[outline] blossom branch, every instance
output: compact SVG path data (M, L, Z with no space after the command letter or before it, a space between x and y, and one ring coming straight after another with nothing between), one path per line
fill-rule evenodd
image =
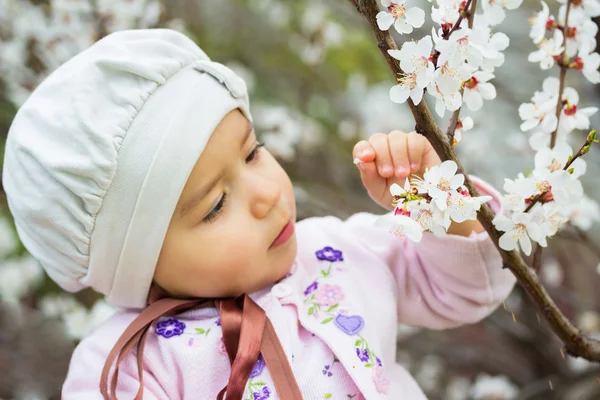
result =
M591 146L591 144L598 141L596 138L596 131L592 130L588 136L584 144L573 157L570 157L562 170L569 171L570 167L575 160L588 152ZM532 201L524 211L525 214L530 211L536 203L550 193L550 190L546 190L539 194L534 197Z
M600 361L600 342L584 334L567 319L557 306L541 283L536 273L530 268L517 251L506 251L500 248L499 243L500 234L492 222L494 214L488 204L482 204L478 215L478 219L497 248L504 262L505 267L509 268L548 322L551 328L564 344L567 352L572 355L579 356L592 361ZM451 160L457 164L459 173L463 174L465 178L464 184L473 196L478 196L479 193L465 171L451 144L435 121L426 103L422 101L416 106L409 98L408 104L416 123L415 130L427 138L442 161ZM399 50L389 31L382 31L377 27L376 16L379 11L377 0L361 0L359 4L359 11L366 19L376 39L377 44L394 77L401 76L403 72L395 59L388 54L388 50Z
M468 15L468 27L472 29L474 22L474 18L477 4L477 0L468 0L464 11L460 14L459 18L456 23L448 34L446 38L449 38L452 32L462 21L464 14ZM451 118L451 122L447 130L447 134L449 142L452 145L454 142L454 137L457 126L458 126L460 113L462 107L461 107L454 111ZM464 92L464 86L460 90L461 97Z
M562 28L564 49L560 56L560 62L558 63L560 70L559 84L559 88L556 111L557 123L556 129L552 132L551 137L550 146L551 150L555 146L558 129L559 129L560 117L562 113L563 102L562 98L565 84L566 74L568 67L564 61L566 53L566 45L568 29L568 21L570 10L572 0L567 0L564 26Z

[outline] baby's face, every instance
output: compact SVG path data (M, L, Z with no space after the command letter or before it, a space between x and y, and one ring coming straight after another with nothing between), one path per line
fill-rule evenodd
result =
M171 294L180 297L228 297L256 291L284 277L291 267L296 254L296 234L289 236L289 227L280 235L286 224L295 222L296 212L292 184L286 173L266 149L257 147L257 139L248 121L239 110L233 110L220 122L192 171L180 198L168 229L155 272L154 281Z

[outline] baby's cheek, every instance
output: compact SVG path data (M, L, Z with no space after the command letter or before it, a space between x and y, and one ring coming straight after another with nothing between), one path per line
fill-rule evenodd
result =
M253 286L253 282L257 277L261 275L257 268L266 262L264 254L265 250L260 251L260 248L255 244L256 240L239 234L235 239L228 241L225 250L222 254L222 270L225 275L223 278L229 280L233 286L241 290L247 291L250 286Z

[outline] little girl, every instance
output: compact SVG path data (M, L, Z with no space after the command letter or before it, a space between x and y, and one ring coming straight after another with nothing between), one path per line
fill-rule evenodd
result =
M104 399L197 399L213 399L226 393L228 399L422 399L426 398L411 375L395 361L397 323L441 329L477 322L491 313L508 295L515 282L489 237L476 220L452 225L447 236L438 237L426 231L418 245L373 225L377 216L361 212L345 221L330 217L308 219L298 223L291 180L271 155L256 140L244 81L223 65L213 62L186 36L171 30L136 30L112 33L56 70L35 91L19 111L11 127L6 146L3 182L21 241L57 283L69 292L91 287L122 309L76 347L63 390L63 400ZM440 164L440 160L424 137L395 131L388 135L378 134L354 146L361 178L372 199L391 210L390 185ZM483 181L473 178L481 194L492 196L491 207L500 213L500 194Z

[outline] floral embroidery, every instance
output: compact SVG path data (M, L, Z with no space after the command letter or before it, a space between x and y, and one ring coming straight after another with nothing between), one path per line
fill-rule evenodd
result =
M337 304L341 302L345 297L341 287L337 285L331 285L325 284L320 287L315 293L315 299L316 303L322 306L332 306Z
M257 392L253 392L253 400L264 400L269 398L270 396L271 391L270 390L267 386L263 386L262 389Z
M193 347L199 347L201 344L201 340L200 340L202 336L208 336L211 330L210 328L206 330L202 328L195 328L195 332L190 334L194 336L188 340L188 346Z
M334 355L334 358L331 364L332 365L325 365L322 371L323 375L330 377L333 375L332 371L334 366L336 362L340 362L339 361Z
M166 338L170 338L174 336L178 336L183 334L186 326L185 323L180 321L175 318L172 318L165 321L158 322L155 331L157 334L162 336Z
M306 296L308 295L318 288L318 283L319 282L315 281L310 285L308 286L304 292L305 297Z
M372 380L375 384L376 390L380 393L387 394L389 387L389 383L390 383L385 374L383 367L377 364L373 370Z
M265 363L264 359L260 353L259 357L249 376L250 378L247 385L248 391L248 396L245 400L265 400L269 398L272 391L267 387L265 382L259 381L255 382L254 379L255 378L262 373L265 367Z
M333 249L332 247L327 246L320 250L316 251L316 255L319 260L323 260L333 262L339 261L343 261L343 255L341 251Z
M378 367L382 367L381 361L370 348L366 340L360 335L358 335L359 339L355 343L356 348L355 350L358 358L363 362L365 367L370 368L376 364Z
M256 377L257 376L261 374L265 366L265 362L261 354L259 357L253 369L250 374L250 378Z
M217 326L221 326L221 320L219 317L215 322L215 323Z
M389 386L389 381L386 376L381 360L370 348L365 338L358 334L366 323L360 315L348 315L346 311L340 309L340 304L345 298L343 290L340 286L331 284L321 284L320 279L325 279L331 276L333 263L344 261L342 251L336 250L328 246L315 252L317 258L322 261L330 261L327 269L321 269L320 274L304 291L304 304L309 305L308 313L318 319L322 319L320 324L326 324L333 321L335 326L343 332L350 336L358 335L359 339L354 342L356 355L365 368L373 368L372 378L377 391L381 393L387 393ZM325 365L322 371L323 376L331 377L334 364L339 361L334 356L334 361L329 365ZM327 399L333 396L327 392L324 397ZM335 270L344 272L343 268L336 267ZM348 395L349 400L356 395Z
M270 397L271 391L266 384L266 383L261 381L257 382L254 381L254 378L251 378L248 382L248 389L249 393L245 400L265 400Z

